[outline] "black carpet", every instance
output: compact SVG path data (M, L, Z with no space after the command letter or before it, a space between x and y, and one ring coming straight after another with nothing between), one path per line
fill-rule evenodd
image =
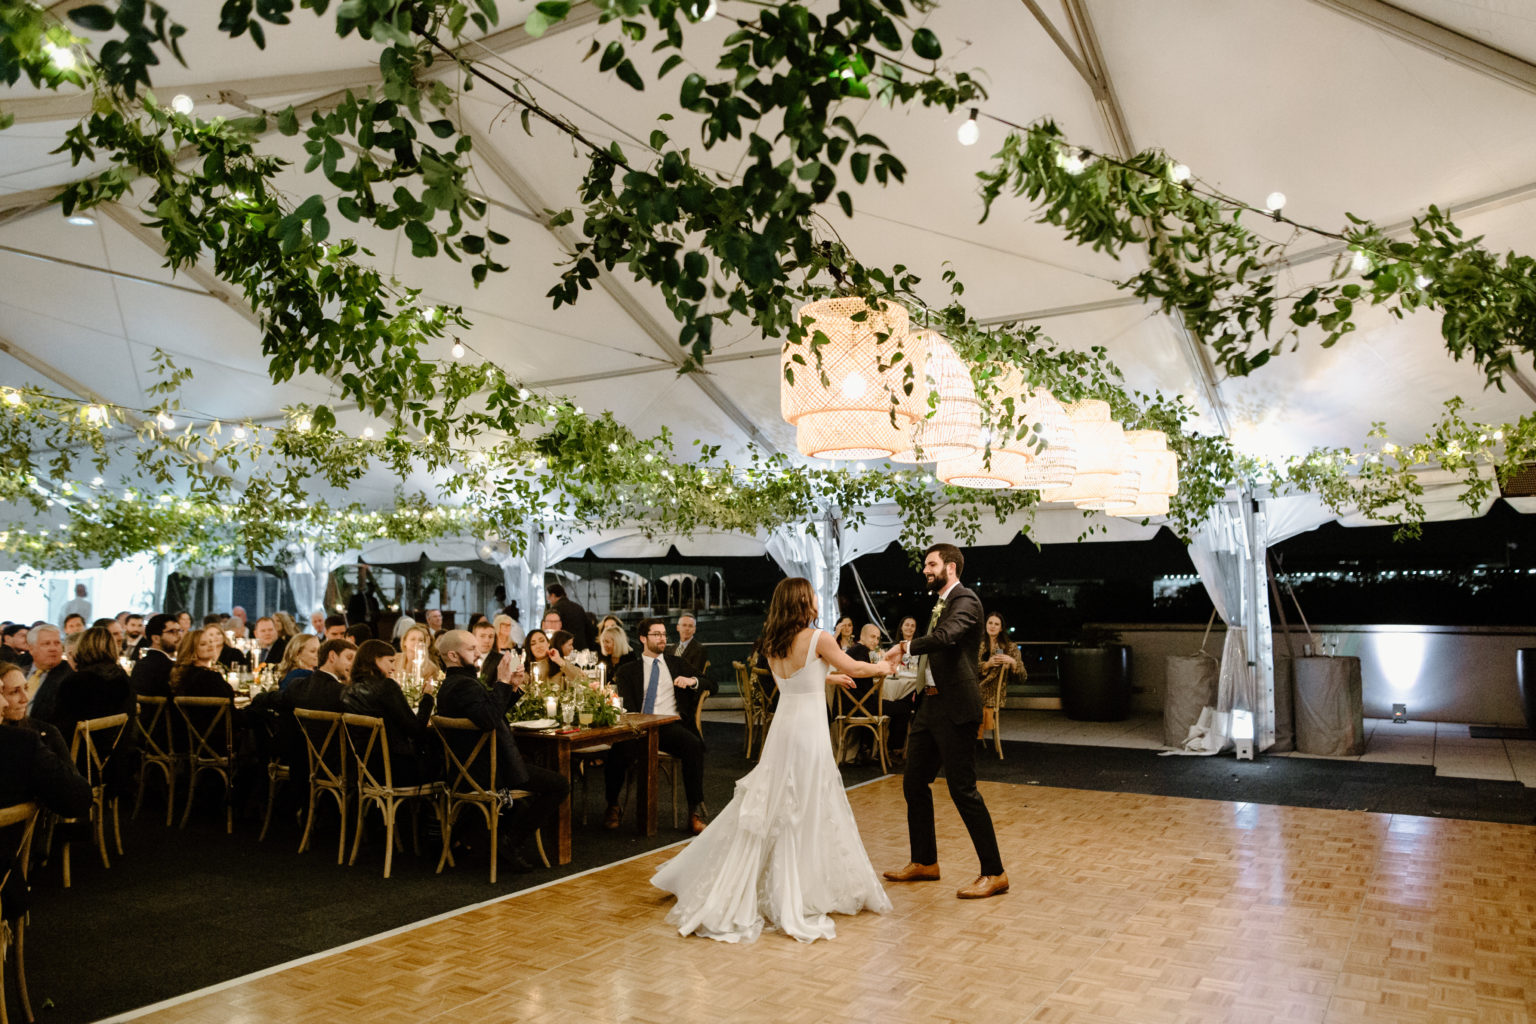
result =
M35 872L32 923L26 933L26 955L33 1006L43 1024L96 1020L465 906L645 852L686 838L671 827L669 793L663 791L660 833L649 840L633 833L631 818L619 832L601 830L601 779L590 796L588 826L575 825L573 864L521 875L504 870L490 886L484 849L463 855L456 866L436 876L436 851L424 835L422 857L397 852L390 880L382 879L383 838L366 841L355 868L337 867L335 811L324 817L313 849L297 856L299 830L289 815L276 818L266 842L258 844L259 819L239 821L229 837L212 804L184 830L163 826L163 803L147 801L140 820L123 822L124 855L105 871L93 847L76 844L71 890L61 889L57 861ZM1154 751L1005 742L1006 760L978 753L978 775L996 782L1536 824L1536 792L1518 784L1435 777L1433 768L1292 758L1158 757ZM726 723L708 723L707 801L718 810L750 765L741 757L741 728ZM876 766L843 769L849 785L877 777ZM11 1013L20 1012L9 983Z

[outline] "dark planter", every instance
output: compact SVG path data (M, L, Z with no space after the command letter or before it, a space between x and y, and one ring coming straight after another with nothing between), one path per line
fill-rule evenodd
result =
M1069 719L1086 721L1117 721L1128 717L1131 709L1131 648L1127 645L1115 644L1096 647L1068 647L1063 649L1061 657L1061 690L1062 708Z
M1517 681L1527 728L1536 732L1536 648L1517 649Z

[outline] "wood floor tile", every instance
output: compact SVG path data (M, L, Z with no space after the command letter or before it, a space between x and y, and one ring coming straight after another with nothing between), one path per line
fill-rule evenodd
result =
M984 783L1012 885L1009 895L984 901L956 901L953 890L975 877L975 856L941 786L937 798L943 881L889 887L893 912L837 919L838 938L805 946L770 932L748 947L681 938L664 921L671 899L650 887L648 877L673 853L662 851L180 1002L146 1018L178 1024L297 1022L638 1022L1014 1022L1036 1024L1303 1024L1521 1022L1536 1020L1536 828L1520 826ZM886 779L849 794L876 869L898 866L908 858L900 780Z

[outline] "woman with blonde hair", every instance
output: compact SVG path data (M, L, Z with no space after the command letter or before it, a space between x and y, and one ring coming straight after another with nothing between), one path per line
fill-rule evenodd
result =
M653 885L677 895L677 903L666 919L683 935L696 934L728 942L753 941L766 925L804 942L835 936L831 913L854 914L865 908L884 914L892 906L865 853L827 736L825 692L828 681L851 688L853 679L894 673L895 661L857 662L844 653L832 635L816 628L817 602L809 580L797 577L781 581L772 595L761 644L779 687L780 701L757 768L736 783L734 798L702 834L652 876Z
M318 657L319 638L310 633L301 633L289 639L276 670L280 690L285 690L290 684L308 676L318 665Z
M618 666L634 658L634 653L624 629L616 620L602 627L599 636L599 664L606 666L605 677L611 681Z
M424 624L417 623L409 627L401 636L401 656L396 676L403 678L433 680L441 678L444 673L437 654L430 629Z

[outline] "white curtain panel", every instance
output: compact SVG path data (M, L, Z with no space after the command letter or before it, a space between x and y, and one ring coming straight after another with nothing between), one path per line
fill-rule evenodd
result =
M1180 752L1194 754L1215 754L1231 745L1230 713L1234 706L1254 707L1254 682L1248 663L1242 592L1248 556L1247 533L1239 502L1223 502L1215 507L1206 523L1196 532L1189 546L1190 556L1227 630L1222 652L1216 705L1203 714Z

